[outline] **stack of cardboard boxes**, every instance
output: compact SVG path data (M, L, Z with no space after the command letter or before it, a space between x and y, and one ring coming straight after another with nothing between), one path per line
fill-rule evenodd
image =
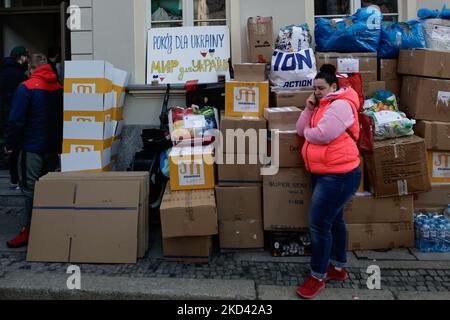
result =
M378 79L385 83L385 89L395 94L396 98L400 98L401 92L402 83L402 79L401 75L397 73L398 67L398 59L380 59L378 64L379 68Z

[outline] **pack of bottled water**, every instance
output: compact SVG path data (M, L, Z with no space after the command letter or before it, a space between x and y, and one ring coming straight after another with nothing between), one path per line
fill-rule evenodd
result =
M443 214L431 213L425 214L420 212L414 213L415 233L415 246L422 252L450 252L450 204Z

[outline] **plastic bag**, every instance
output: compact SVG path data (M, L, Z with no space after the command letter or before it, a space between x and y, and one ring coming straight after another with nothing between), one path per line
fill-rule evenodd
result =
M418 20L413 20L405 23L383 24L381 30L381 38L378 53L378 57L381 59L398 59L400 50L405 49L426 48L425 36L422 24Z
M393 93L389 91L382 90L377 92L373 95L371 99L366 100L364 103L364 112L368 112L391 111L399 111L396 97Z
M380 11L374 7L360 8L354 15L341 19L335 19L317 18L315 30L316 50L320 52L340 52L344 53L353 52L377 52L380 43L382 15Z
M309 26L306 24L299 25L291 25L281 28L277 40L276 45L276 49L287 52L296 52L307 49L311 47L312 38L310 32Z
M271 70L269 78L273 86L285 89L311 89L313 86L313 81L317 73L316 61L314 53L312 49L308 49L290 53L279 50L275 50L272 60Z
M375 123L375 140L383 140L408 136L414 135L413 128L417 121L408 119L405 113L396 111L378 111L380 112L365 111L364 114L373 118Z

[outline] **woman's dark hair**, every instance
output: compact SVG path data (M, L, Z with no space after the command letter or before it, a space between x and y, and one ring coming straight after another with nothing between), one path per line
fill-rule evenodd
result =
M326 81L329 85L335 84L337 85L337 89L339 89L339 83L336 74L336 67L333 65L329 64L325 64L320 68L320 72L316 75L315 79L322 79Z

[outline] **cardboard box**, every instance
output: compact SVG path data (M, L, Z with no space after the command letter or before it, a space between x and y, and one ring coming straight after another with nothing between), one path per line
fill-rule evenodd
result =
M267 121L269 130L280 130L284 131L289 130L296 130L296 124L302 112L302 110L296 107L279 107L275 108L268 108L264 110L264 116Z
M379 250L399 248L414 248L414 227L412 223L379 223L377 224L351 224L347 225L348 233L348 251L357 250Z
M299 167L304 168L305 165L302 154L302 149L305 142L304 138L298 135L297 131L275 131L279 138L279 142L278 165L281 168L297 168ZM273 159L275 155L273 143L270 143L271 147L270 157L272 155L272 164L276 164L276 160Z
M311 188L310 177L305 169L297 168L292 168L288 169L280 169L277 175L271 176L264 176L263 197L264 230L269 231L289 231L307 228L309 227L308 211L309 211L311 196Z
M414 204L414 197L412 196L386 198L376 199L370 194L358 194L345 206L345 220L347 224L363 224L382 223L413 222Z
M63 153L61 156L61 160L62 172L100 172L106 170L111 163L113 139L112 138L107 140L92 140L70 139L63 139Z
M261 164L258 163L254 164L250 164L248 156L244 155L238 155L228 154L224 156L234 159L234 164L226 164L229 163L233 163L233 161L227 161L222 164L218 164L218 185L223 186L233 186L237 187L242 186L261 186L263 181L261 174ZM238 164L238 159L243 160L241 163L246 163L244 164Z
M109 181L107 189L103 181L59 181L43 180L36 183L33 212L27 258L29 262L111 263L136 263L138 252L138 226L140 181Z
M386 86L386 90L391 92L395 94L395 96L399 99L401 96L402 82L402 78L398 78L400 79L392 80L385 80Z
M219 221L232 221L255 220L262 220L262 186L236 187L221 187L219 186L215 188L216 193L217 211Z
M273 21L272 17L249 17L247 23L248 40L249 52L249 58L250 62L257 63L270 63L273 55L275 43L274 44Z
M418 120L441 121L450 122L450 110L449 106L450 98L450 80L423 78L408 76L403 77L403 82L401 96L401 103L400 107L408 116Z
M189 237L194 236L208 236L218 234L217 215L215 200L214 190L173 191L168 187L165 192L160 210L162 232L163 238Z
M212 249L212 236L202 236L198 237L190 237L168 238L162 238L163 252L164 258L170 261L179 262L204 263L208 263L209 261Z
M440 183L433 183L429 192L419 194L415 196L415 204L414 202L416 212L422 210L427 209L431 209L432 211L436 211L443 212L447 207L450 202L450 184Z
M398 60L396 59L380 59L379 62L379 76L378 80L381 81L393 80L397 80L401 77L400 76L397 72L398 68Z
M222 149L224 153L255 154L259 154L260 136L265 140L266 138L266 133L259 130L267 130L267 121L261 117L231 117L222 115L220 128L223 139L223 147Z
M214 157L212 149L200 147L189 147L173 147L169 155L170 179L170 186L172 191L189 190L214 189L215 184Z
M246 220L224 221L219 221L219 233L220 249L259 249L264 248L264 238L263 223L261 219L259 220Z
M382 90L386 90L386 82L384 81L375 81L371 82L367 82L363 83L363 93L366 98L370 98L371 97L378 91Z
M413 49L411 50L401 50L400 53L398 68L398 73L402 74L434 78L450 79L450 51L443 51L427 49Z
M297 107L301 109L305 109L307 100L314 92L311 90L303 90L305 91L297 90L288 90L280 91L272 91L270 95L270 99L271 99L270 103L271 107Z
M428 166L430 178L432 183L450 183L450 151L428 151Z
M267 76L266 71L267 65L264 63L244 63L240 64L234 64L234 80L242 82L263 82L267 80Z
M264 109L269 107L269 81L261 82L250 82L228 81L225 86L226 95L225 100L225 115L233 117L241 117L245 116L262 117L264 116Z
M428 174L427 155L424 140L416 136L408 137L375 142L373 155L364 155L365 163L371 187L376 197L384 197L403 196L428 191L430 188L430 179Z
M119 182L123 181L128 182L138 181L140 185L139 194L139 206L138 229L138 258L143 258L148 250L149 244L149 182L150 177L148 172L105 172L101 173L50 173L45 176L40 178L40 181L54 180L58 181L78 183L80 181L86 181L101 182L103 189L111 182Z
M311 256L312 252L311 241L309 231L302 232L270 232L270 242L271 246L272 256L276 257L280 257Z
M372 82L378 80L378 68L377 53L322 53L318 52L316 55L317 65L317 69L320 70L321 66L325 64L331 64L336 66L338 72L343 73L350 73L359 72L362 76L363 82Z
M427 150L433 150L450 151L450 123L442 122L418 121L414 129L416 134L421 137L425 139L425 145Z
M360 165L361 171L361 179L360 186L358 190L358 193L364 193L365 191L365 170L364 159L361 155L361 161Z

